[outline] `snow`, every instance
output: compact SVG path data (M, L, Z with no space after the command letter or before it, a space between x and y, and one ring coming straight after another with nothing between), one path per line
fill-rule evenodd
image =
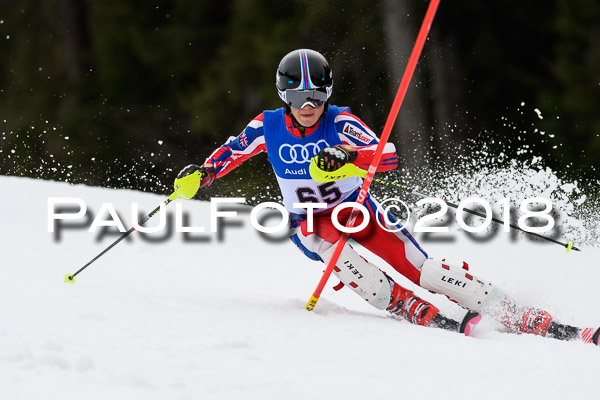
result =
M539 119L543 119L543 117L540 110L537 108L534 109L534 110L536 113Z
M98 233L88 233L85 228L64 230L59 241L47 229L48 197L77 197L83 199L95 217L104 202L112 202L127 227L133 201L147 213L168 197L135 191L105 189L12 177L0 177L0 192L4 195L0 212L0 234L2 239L0 293L0 391L2 399L293 399L320 398L341 399L385 398L432 399L589 398L597 394L596 370L600 357L600 350L593 345L497 332L495 323L484 318L474 337L410 325L372 308L346 288L336 293L330 288L338 282L332 277L313 313L303 310L325 266L307 259L287 240L267 241L250 226L248 209L218 233L190 234L194 241L174 233L166 240L150 242L136 231L77 276L76 284L63 283L65 273L73 273L110 244L117 236L106 236L97 242ZM442 238L414 234L431 256L459 263L466 259L475 274L492 281L521 299L550 310L559 321L584 326L598 326L600 319L596 306L600 301L598 260L600 249L590 246L568 254L558 245L534 242L520 235L515 239L501 231L488 241L476 242L454 227ZM210 227L210 206L208 202L176 200L190 216L189 225ZM445 314L458 318L464 312L444 298L416 289L419 294L437 304ZM409 285L375 257L366 255L398 280ZM175 207L168 205L167 214L172 215Z

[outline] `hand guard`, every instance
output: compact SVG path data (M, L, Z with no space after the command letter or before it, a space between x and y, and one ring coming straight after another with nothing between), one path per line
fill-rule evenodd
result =
M214 172L214 167L210 166L210 167L199 166L195 164L190 164L181 170L177 176L178 179L184 177L197 171L199 171L201 175L201 180L200 187L203 188L209 187L215 180L216 176Z
M317 155L317 164L320 169L327 172L335 171L344 165L353 162L357 157L357 151L352 147L348 145L338 145L331 147L327 147L321 150Z

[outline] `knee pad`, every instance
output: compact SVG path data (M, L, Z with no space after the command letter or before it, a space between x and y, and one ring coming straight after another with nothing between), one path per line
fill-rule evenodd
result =
M468 272L468 268L465 263L462 268L450 265L444 262L432 259L428 259L423 263L420 279L420 286L430 291L444 295L461 306L469 310L478 311L488 297L492 292L494 288L490 282L481 280Z
M391 290L389 282L386 276L378 267L362 258L348 243L346 243L334 268L334 272L341 281L377 309L384 310L389 306L391 295ZM332 246L320 255L327 264L331 258L336 246Z

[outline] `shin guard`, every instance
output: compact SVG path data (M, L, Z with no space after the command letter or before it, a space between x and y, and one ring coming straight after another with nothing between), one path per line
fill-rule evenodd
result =
M468 273L468 265L465 263L462 268L450 265L444 262L432 259L428 259L423 263L420 279L420 286L430 291L444 295L461 306L469 310L478 311L493 289L491 282L483 281Z
M362 258L348 243L346 243L334 268L334 272L339 279L343 283L376 308L384 311L390 302L391 288L387 278L384 274L378 267ZM330 260L335 249L335 245L331 247L320 255L326 263Z

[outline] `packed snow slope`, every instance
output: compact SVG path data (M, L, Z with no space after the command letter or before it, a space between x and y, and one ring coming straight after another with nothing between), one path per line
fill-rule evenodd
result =
M362 399L367 398L444 399L484 398L489 399L537 399L592 398L598 395L597 381L600 349L592 345L498 332L494 323L484 318L474 337L411 325L373 309L347 288L335 293L331 288L337 281L333 276L313 313L304 309L325 265L308 260L287 240L266 240L250 225L248 212L241 212L217 233L156 233L152 242L136 231L77 276L75 284L62 282L65 273L73 273L118 237L87 232L93 220L64 221L81 227L60 230L60 241L48 229L48 198L53 197L79 198L86 203L90 217L96 217L103 203L112 203L128 229L131 224L131 202L147 213L164 200L165 196L125 190L112 190L12 177L0 177L2 204L0 211L0 399ZM534 243L521 236L514 241L501 231L489 241L477 242L467 238L464 231L454 228L440 240L415 234L430 255L457 263L467 260L473 273L492 281L524 301L548 309L559 321L584 326L600 326L599 248L589 247L568 254L559 245ZM177 200L188 217L185 226L210 228L210 206L209 202ZM417 291L449 315L460 318L464 312L442 296ZM365 255L401 282L407 283L377 258ZM174 219L176 205L172 204L164 211ZM156 225L159 213L147 225ZM111 221L108 213L100 219Z

